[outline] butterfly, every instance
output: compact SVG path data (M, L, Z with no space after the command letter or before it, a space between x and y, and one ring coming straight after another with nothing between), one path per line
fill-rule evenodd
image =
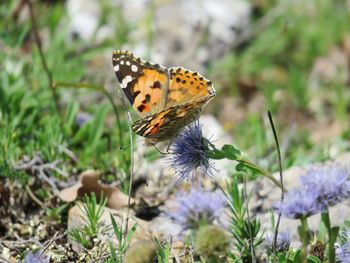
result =
M136 112L141 118L132 124L132 130L137 134L146 138L145 144L149 146L154 145L162 141L170 140L178 135L184 127L198 118L204 105L215 96L216 92L211 82L198 73L179 67L166 68L158 64L154 64L143 60L133 55L130 51L117 50L113 52L112 60L115 73L118 81L126 97Z

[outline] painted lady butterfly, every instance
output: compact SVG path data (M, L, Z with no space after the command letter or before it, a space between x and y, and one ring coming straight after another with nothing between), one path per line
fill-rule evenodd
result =
M216 94L215 90L211 82L196 72L190 71L180 67L166 68L160 65L141 60L128 51L122 51L118 50L113 52L112 59L115 73L122 89L127 98L135 110L141 118L133 123L132 130L137 134L146 138L146 145L154 145L159 142L171 139L179 134L182 128L198 118L203 106Z

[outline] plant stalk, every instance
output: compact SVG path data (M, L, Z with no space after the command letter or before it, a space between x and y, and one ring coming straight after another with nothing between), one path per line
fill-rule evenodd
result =
M308 226L307 219L306 217L303 217L300 219L301 223L299 234L302 242L301 255L301 262L303 263L307 263L307 251L309 239L309 230Z
M331 263L335 263L335 254L334 241L332 240L336 240L333 237L332 230L331 226L329 213L328 208L325 213L324 211L321 215L321 219L325 226L327 230L328 238L327 252L328 258L328 262Z

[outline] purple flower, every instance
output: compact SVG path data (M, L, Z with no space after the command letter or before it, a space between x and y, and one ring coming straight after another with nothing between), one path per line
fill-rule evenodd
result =
M176 223L182 226L183 230L190 229L197 229L200 225L209 224L213 223L215 219L218 219L225 205L225 200L224 195L218 192L214 192L199 190L192 188L190 192L180 192L170 206L166 208L170 211L166 211L165 214L169 217Z
M175 138L172 148L172 155L170 159L172 166L175 170L176 174L180 176L180 178L184 179L193 178L194 171L198 168L202 168L205 173L211 174L212 165L210 164L209 155L209 140L203 137L202 131L202 127L197 120L186 127L182 132L182 133Z
M276 251L279 253L286 252L289 250L290 244L290 233L288 232L281 232L277 234ZM274 235L273 233L268 235L267 236L265 239L265 244L268 250L271 252L272 250L274 239Z
M350 244L348 243L347 243L336 249L336 258L337 262L344 263L349 263L350 261Z
M341 238L343 245L337 248L336 249L336 258L337 262L343 263L347 263L350 262L350 230L346 230L341 233Z
M24 259L24 263L48 263L49 261L46 257L42 255L41 251L38 251L34 253L31 251L29 251L26 255Z
M324 166L316 168L314 167L308 170L305 175L301 177L302 188L291 190L286 196L284 202L275 205L276 210L284 216L288 218L300 219L301 218L310 216L320 212L324 212L328 207L333 206L350 197L350 181L348 181L348 173L345 169L334 166Z
M317 195L317 200L323 208L324 210L328 207L333 206L350 197L350 183L347 179L349 174L346 169L335 166L325 166L321 167L313 167L307 171L305 175L301 177L301 182L306 191L310 191Z
M285 217L293 219L299 219L303 217L307 217L315 214L320 212L321 208L317 200L317 195L312 191L306 191L302 189L294 189L288 192L285 197L283 203L279 203L275 205L275 210L280 213Z
M76 117L76 123L79 127L80 128L85 124L89 122L93 119L93 116L91 114L84 112L78 112L77 116Z

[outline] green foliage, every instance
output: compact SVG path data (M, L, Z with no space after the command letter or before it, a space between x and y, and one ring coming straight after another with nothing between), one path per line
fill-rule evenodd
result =
M158 262L166 263L170 263L171 261L170 262L171 251L171 247L169 242L164 242L164 245L156 236L155 239L158 245L157 256Z
M226 232L222 228L212 225L207 225L200 227L196 234L196 238L194 246L199 255L203 257L208 263L213 262L213 263L218 262L225 262L224 256L226 256L229 247L230 241L229 243L229 238Z
M111 257L105 262L112 263L120 263L124 262L123 260L125 253L129 246L132 237L135 231L136 231L137 225L136 223L130 228L126 234L123 233L123 229L122 226L118 226L112 214L110 214L110 216L115 236L118 242L117 247L113 247L115 245L110 243L110 249Z
M229 257L235 262L252 262L253 258L256 258L255 253L256 249L263 241L263 233L259 230L261 230L260 221L256 218L249 218L248 211L246 205L247 198L243 190L239 190L237 180L233 178L232 183L229 184L228 187L230 214L230 232L234 241L235 251L234 253L230 253Z
M93 192L90 197L87 195L84 196L84 205L80 208L84 215L82 219L84 222L84 227L72 229L69 234L72 238L74 240L82 245L86 248L91 248L93 244L93 240L97 235L101 229L99 222L103 213L107 200L102 195L98 204L97 203L96 196Z

